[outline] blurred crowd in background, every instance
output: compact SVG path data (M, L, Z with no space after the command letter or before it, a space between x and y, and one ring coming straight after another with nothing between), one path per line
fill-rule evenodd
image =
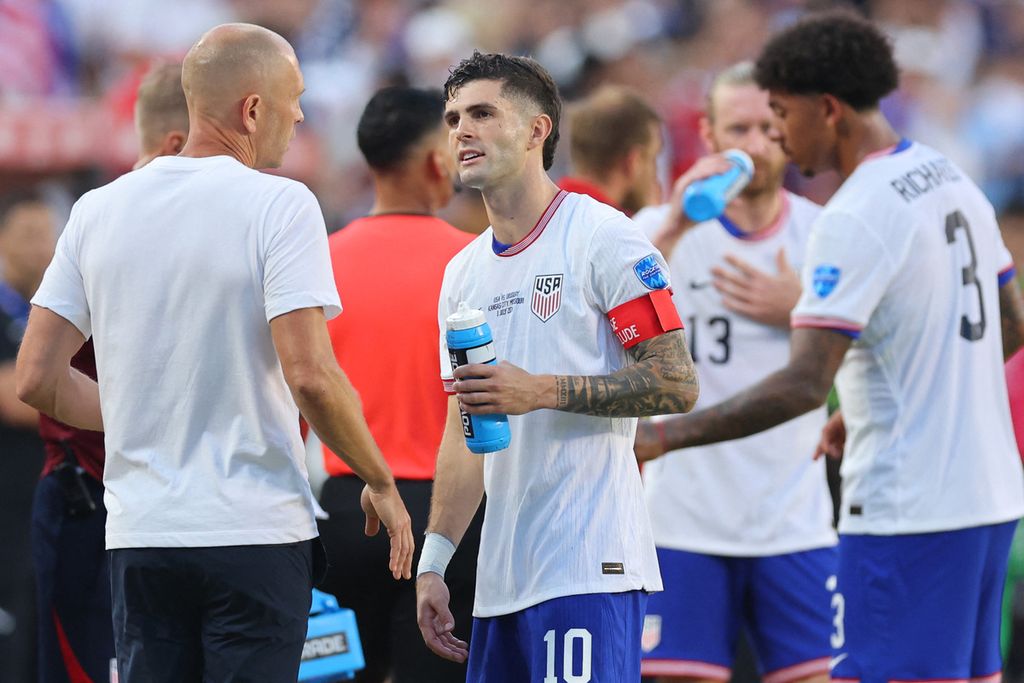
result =
M452 65L475 49L533 55L554 75L569 105L604 84L627 85L649 100L664 120L666 141L659 167L663 189L704 152L697 129L707 87L715 72L738 61L755 57L769 35L809 11L840 5L855 7L880 23L892 37L901 71L901 86L882 106L898 132L944 151L981 184L1002 217L1005 239L1021 265L1024 255L1024 0L510 0L0 0L0 194L27 188L39 189L62 218L77 197L130 169L138 154L132 117L136 90L143 75L157 62L178 61L203 32L217 24L234 20L256 23L277 31L295 46L306 82L303 123L280 172L305 182L317 195L331 231L366 213L373 201L371 177L356 146L355 128L360 113L374 90L389 84L441 87ZM478 195L467 189L440 215L470 233L482 231L488 222ZM789 186L823 203L839 183L834 175L807 179L791 175ZM565 129L552 174L555 179L569 171ZM1020 680L1020 646L1011 658L1011 679Z
M767 35L807 11L841 3L815 0L287 0L0 0L0 181L6 184L58 179L73 196L129 168L135 154L130 112L140 76L157 60L178 60L206 28L232 20L258 23L278 31L296 46L308 87L303 100L306 120L282 171L307 183L319 197L330 227L341 226L370 206L370 182L354 142L357 115L373 91L384 84L441 85L450 65L476 48L533 55L553 73L569 102L608 82L629 85L651 100L666 121L669 143L664 154L664 182L679 174L701 151L695 128L710 75L724 66L756 55ZM1024 4L1015 0L864 0L851 3L881 23L891 33L902 70L901 89L883 104L900 132L943 150L982 183L999 210L1024 203L1024 57ZM474 232L487 222L469 194L450 208L449 221ZM837 181L824 177L809 184L794 178L801 190L820 201L827 198ZM554 175L566 165L564 144Z

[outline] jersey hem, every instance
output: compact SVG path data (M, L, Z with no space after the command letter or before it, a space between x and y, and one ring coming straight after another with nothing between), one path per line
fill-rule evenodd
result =
M728 545L724 546L667 542L663 543L656 541L656 548L661 549L679 551L699 554L732 557L766 557L792 554L833 547L838 544L838 536L833 532L830 536L799 543L757 548L752 551L750 546L734 546Z
M729 681L732 673L731 668L716 663L693 660L662 658L642 658L641 663L641 676L672 676L700 678L704 680L723 681Z
M790 665L765 674L763 678L763 683L791 683L812 676L830 673L830 656L825 656Z
M135 532L111 533L106 534L106 550L133 548L179 548L285 544L305 541L317 537L319 533L314 523L297 532L294 527L287 529L234 530L226 531L141 533Z
M606 585L596 585L590 584L580 587L574 586L571 590L565 587L560 587L543 592L532 598L517 601L502 605L475 607L473 613L473 618L492 618L516 613L552 599L579 595L604 594L617 594L640 590L650 593L663 591L663 587L660 578L648 586L641 582L611 589Z
M839 524L839 535L873 535L888 536L912 534L945 532L1000 524L1021 519L1024 515L1024 506L1018 506L1014 512L1002 513L996 516L984 516L976 519L955 521L947 520L932 520L881 526L867 522L860 524L850 524L850 520L841 518Z

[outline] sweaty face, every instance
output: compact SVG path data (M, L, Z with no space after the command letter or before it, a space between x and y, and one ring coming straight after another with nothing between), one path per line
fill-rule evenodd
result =
M771 92L769 99L769 104L776 117L777 138L784 152L791 162L795 164L803 175L810 177L821 171L829 170L834 142L834 134L827 121L821 97L814 95L795 95L777 92Z
M528 105L502 95L502 82L494 80L478 80L467 83L446 102L445 119L450 147L460 179L466 186L481 190L485 190L521 174L526 165L530 130L528 113L523 110Z
M295 55L290 54L271 69L263 102L266 124L266 129L260 137L257 168L275 168L280 166L290 142L294 137L296 124L301 123L304 119L300 104L300 98L304 90L304 80Z
M737 148L747 153L755 163L755 174L745 189L744 194L757 194L776 191L781 185L786 161L785 155L777 141L778 135L774 116L769 104L768 93L750 84L746 85L720 85L713 95L712 112L713 118L710 122L710 145L716 151Z

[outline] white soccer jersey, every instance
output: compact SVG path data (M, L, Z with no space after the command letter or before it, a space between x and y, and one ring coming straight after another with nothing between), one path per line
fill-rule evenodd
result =
M998 287L1002 274L1013 269L991 205L973 182L947 158L925 145L904 141L892 149L865 160L830 200L813 228L804 271L804 294L793 315L794 325L837 329L855 338L839 372L837 384L848 433L843 467L843 503L839 530L845 533L894 534L941 531L1008 521L1024 515L1024 481L1012 431L1003 368Z
M483 456L487 502L479 556L474 616L487 617L516 612L549 599L567 595L661 589L661 581L633 448L637 419L588 416L552 410L541 410L509 418L511 441L508 449ZM530 234L500 256L495 253L490 228L452 259L446 270L439 303L442 379L450 382L452 372L444 339L444 320L463 301L484 312L492 329L497 358L539 374L605 375L623 368L629 361L606 316L607 311L667 285L665 263L633 223L619 212L584 195L560 192Z
M814 462L812 455L826 418L824 407L764 432L742 439L672 452L644 466L645 492L657 546L687 551L728 556L766 556L832 545L837 541L832 526L832 506L822 459ZM712 267L730 268L723 259L731 254L766 272L776 272L776 254L783 248L791 265L798 270L803 261L808 235L821 207L798 196L784 192L783 211L775 222L755 235L745 235L726 219L707 221L691 228L680 240L668 261L676 292L674 299L683 321L702 387L696 409L715 405L754 384L787 364L789 357L789 331L761 324L728 310L712 283ZM650 236L663 224L668 206L642 211L636 222Z

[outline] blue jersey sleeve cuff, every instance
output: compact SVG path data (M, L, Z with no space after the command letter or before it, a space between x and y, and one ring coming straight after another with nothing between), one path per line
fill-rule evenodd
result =
M1011 265L998 273L998 283L1001 288L1003 286L1016 277L1016 269L1014 265Z

